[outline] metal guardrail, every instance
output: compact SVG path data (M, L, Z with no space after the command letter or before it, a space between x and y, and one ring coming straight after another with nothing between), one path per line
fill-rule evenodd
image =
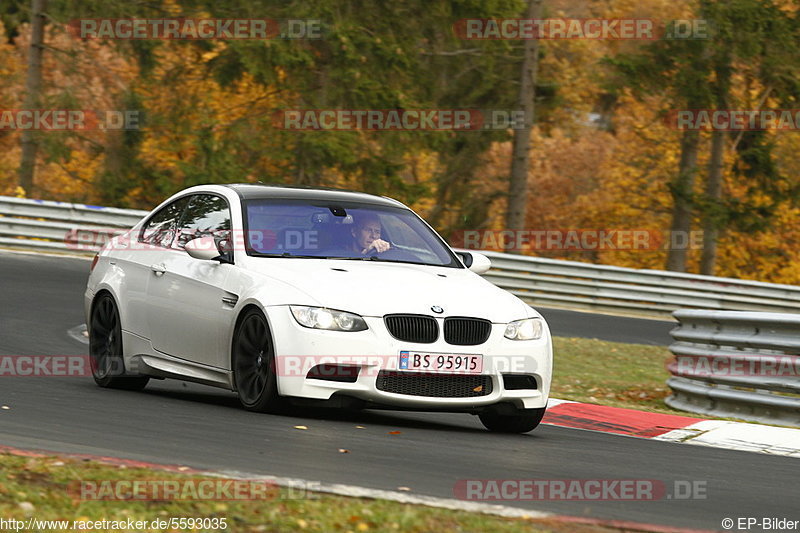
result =
M96 253L109 238L131 227L147 214L147 211L123 209L51 201L22 199L10 197L0 197L0 246L21 248L44 251L60 251L89 254Z
M667 318L677 309L690 308L800 313L800 287L796 286L655 270L644 270L482 251L492 260L492 269L484 275L492 283L513 293L531 305L581 308L601 311L662 317Z
M493 283L513 293L531 305L587 309L606 312L669 318L674 310L685 308L785 312L800 313L800 287L655 270L644 270L483 251L492 260L492 269L483 276ZM135 224L148 212L142 211L57 202L0 197L0 246L93 253L112 235Z
M800 315L792 314L697 310L681 310L673 313L679 324L670 332L675 342L669 346L676 359L668 366L672 375L667 382L673 393L665 402L673 408L697 413L739 418L765 423L800 426L800 327Z

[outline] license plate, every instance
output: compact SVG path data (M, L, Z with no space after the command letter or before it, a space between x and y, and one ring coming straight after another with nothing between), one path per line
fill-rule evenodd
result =
M455 373L478 374L482 373L483 356L476 354L463 354L435 353L408 351L401 351L399 357L399 362L398 366L399 370L420 371L439 373Z

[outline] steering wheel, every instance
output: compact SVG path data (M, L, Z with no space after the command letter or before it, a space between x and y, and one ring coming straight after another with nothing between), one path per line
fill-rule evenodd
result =
M409 252L395 248L391 248L382 253L373 250L370 254L366 254L370 257L378 257L381 259L385 259L403 261L420 262L419 258L415 255Z

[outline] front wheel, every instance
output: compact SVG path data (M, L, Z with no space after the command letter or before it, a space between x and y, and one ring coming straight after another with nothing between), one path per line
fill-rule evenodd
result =
M276 412L280 410L281 404L277 389L277 380L275 370L275 357L274 348L266 319L258 309L250 309L243 316L234 334L232 350L232 362L235 386L241 403L245 409L258 412Z
M539 425L545 413L546 408L541 408L537 409L520 409L514 414L499 414L494 411L486 411L479 414L480 420L487 429L494 432L511 433L525 433L533 430Z
M91 369L94 380L100 387L130 390L141 390L147 385L149 378L145 376L125 376L125 371L123 358L121 326L119 315L115 301L110 294L104 293L95 301L90 318L89 337L90 344L89 348Z

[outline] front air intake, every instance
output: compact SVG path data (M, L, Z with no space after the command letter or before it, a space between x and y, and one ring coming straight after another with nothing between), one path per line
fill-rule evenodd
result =
M310 369L306 376L309 379L316 379L326 381L346 383L356 383L360 370L359 366L328 364L319 364Z
M536 379L533 375L521 374L502 374L504 388L507 390L534 390L538 389L538 385Z
M379 391L412 396L420 396L444 398L465 398L486 396L492 393L493 388L491 377L487 375L469 375L439 374L412 372L380 371L377 378L376 387Z

